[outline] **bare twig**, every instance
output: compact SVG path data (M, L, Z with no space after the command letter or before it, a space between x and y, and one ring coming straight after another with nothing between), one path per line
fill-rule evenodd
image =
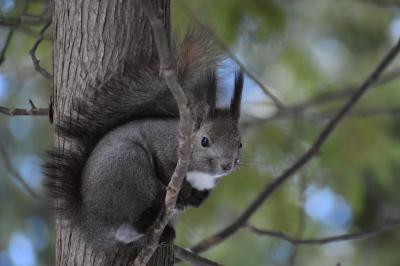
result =
M229 225L219 232L210 237L207 238L190 249L197 253L204 251L220 243L238 230L254 213L265 201L270 196L290 177L314 157L319 151L323 144L341 120L355 104L368 88L376 82L382 73L390 64L400 51L400 39L394 47L393 47L376 68L357 90L348 100L339 111L328 123L319 135L313 144L293 165L288 168L278 177L271 182L266 184L265 188L261 192L245 210L240 216Z
M358 118L369 117L387 115L391 115L395 116L400 115L400 107L374 107L376 108L365 109L361 109L355 110L349 113L349 117L354 117ZM322 112L318 114L310 114L311 118L315 117L316 118L328 118L333 116L335 112L331 111L325 111L327 112Z
M255 77L237 57L234 53L232 53L228 47L223 43L209 27L201 22L197 17L190 9L183 0L178 2L196 24L211 36L215 41L229 56L243 71L246 75L258 85L261 89L274 103L278 109L284 109L285 107L283 103L264 85Z
M0 107L0 113L11 116L48 116L49 110L48 108L34 108L30 109L16 108L9 108L1 106Z
M12 27L16 27L20 25L19 19L9 18L5 19L7 18L1 18L0 16L0 25L3 26Z
M258 118L250 116L250 120L242 124L242 126L247 127L252 127L261 126L266 123L277 121L294 119L315 120L325 120L333 117L337 113L337 109L332 111L314 112L310 112L300 111L296 113L285 113L276 114L272 116L265 118ZM400 107L396 106L397 107L377 107L366 109L359 109L351 111L347 114L347 118L360 118L382 116L400 116Z
M318 94L319 95L314 96L307 100L301 103L296 104L287 109L289 110L298 111L302 109L305 109L310 106L313 106L337 100L341 100L346 98L353 94L357 90L358 86L356 85L350 85L340 90L330 91ZM383 85L392 81L400 77L400 68L396 68L390 71L389 71L380 78L374 85Z
M175 245L174 248L174 253L177 258L183 261L186 261L195 266L217 266L222 265L215 262L200 256L188 250L187 250Z
M29 27L32 26L40 25L48 21L48 14L52 15L51 14L51 6L50 1L43 1L47 3L46 4L41 14L39 15L35 15L27 14L28 9L29 5L32 1L30 0L26 0L22 11L18 17L0 17L0 25L9 27L15 30L20 30L29 34L34 35L38 35L36 31ZM44 39L51 40L47 35Z
M134 262L134 266L146 265L149 260L156 249L158 245L160 237L166 225L170 220L180 190L190 162L191 144L191 137L193 126L193 118L188 100L177 80L174 63L170 50L168 38L162 20L162 14L156 14L152 6L151 1L145 0L141 0L141 6L152 27L153 33L159 56L160 62L160 72L163 76L170 90L178 104L180 117L179 126L179 143L178 162L167 188L165 200L165 211L161 213L149 230L147 236L146 244L139 253Z
M44 68L40 66L40 62L37 58L35 54L38 47L44 38L44 34L47 29L50 25L52 21L50 18L41 30L39 35L31 50L29 51L29 55L30 54L36 71L38 71L44 77L49 80L52 80L52 75L48 72Z
M17 170L13 167L12 163L5 148L0 141L0 152L3 158L4 164L6 168L12 175L21 185L27 192L28 194L34 198L39 198L41 197L35 193L32 189L24 180L19 174Z
M325 119L333 117L337 112L337 110L318 112L314 111L310 112L310 110L314 109L319 105L331 102L345 99L355 92L357 88L356 84L355 85L347 86L343 89L321 93L302 102L291 105L286 105L284 109L279 110L270 116L263 118L250 117L251 119L241 124L245 127L249 127L260 126L266 123L287 119ZM400 115L400 107L376 107L367 109L354 110L349 113L347 117L363 117L387 115ZM400 77L400 68L396 68L382 75L377 81L372 89L376 89L379 85L383 85L392 81Z
M4 61L5 59L5 55L11 41L12 37L14 33L14 27L10 27L10 28L7 35L5 42L2 49L0 53L0 66Z
M29 102L32 108L32 109L36 109L36 107L31 99L29 99Z
M39 25L43 23L43 21L39 21L25 22L21 22L21 19L19 18L0 18L0 25L2 26L15 27L19 27L25 25Z
M396 0L366 0L365 2L361 1L361 3L369 3L377 6L383 8L400 8L400 2L399 2Z
M279 110L284 110L285 108L284 104L264 85L260 82L258 78L253 75L241 61L237 58L235 54L230 51L229 48L218 39L215 38L217 38L214 33L214 38L216 39L219 44L225 51L229 56L243 71L249 78L255 82L258 86L274 103L278 109Z
M268 236L280 239L288 242L294 245L321 245L328 244L336 242L345 241L356 241L368 239L374 237L391 230L398 229L400 226L400 221L394 221L382 226L378 228L373 229L358 233L344 234L322 238L310 239L300 239L292 237L284 233L271 230L260 229L254 226L250 225L246 225L245 227L251 230L254 234Z
M45 5L41 13L42 14L36 15L28 14L26 8L20 16L20 21L23 22L42 22L40 23L46 22L51 16L52 10L52 6L51 2L53 1L44 0L46 1L42 1L46 4Z
M31 0L26 0L23 6L22 11L19 15L18 17L0 17L0 25L4 26L15 27L16 27L24 23L28 23L31 25L35 23L36 21L39 25L40 24L44 21L39 21L35 19L35 21L25 21L23 18L24 14L26 14L28 10Z
M5 18L7 17L0 17L0 25L4 26L17 27L25 25L29 26L33 26L40 25L48 20L49 19L44 16L45 15L35 16L23 14L22 15L16 18L11 17Z

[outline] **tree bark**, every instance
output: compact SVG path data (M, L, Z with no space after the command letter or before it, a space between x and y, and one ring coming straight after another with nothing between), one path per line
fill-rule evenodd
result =
M150 27L136 0L99 0L95 1L79 0L54 0L54 6L53 27L54 31L53 36L54 110L54 116L55 122L65 115L71 115L70 105L76 97L90 96L94 91L96 82L106 80L108 74L122 71L126 58L137 59L139 54L151 54L155 48ZM85 241L80 232L65 220L56 219L56 265L94 265L131 265L138 251L127 248L122 248L106 254L92 249ZM174 261L172 244L159 247L148 265L172 265ZM170 16L170 0L152 0L156 7L164 12L164 23L168 33L170 28L169 20ZM70 145L64 140L56 136L55 145L61 149Z

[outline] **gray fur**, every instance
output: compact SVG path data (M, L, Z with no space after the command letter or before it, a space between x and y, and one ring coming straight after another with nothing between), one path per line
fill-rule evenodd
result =
M109 239L107 245L111 245L120 238L117 233L114 239L109 238L110 233L126 224L133 226L141 214L151 206L168 182L177 162L178 134L178 119L148 119L131 122L112 131L103 138L94 149L88 160L83 173L82 182L83 208L85 233L97 243L104 243L104 239ZM235 167L235 160L239 158L239 150L240 136L235 121L230 117L228 112L220 112L206 119L195 133L193 149L189 171L199 171L215 175L228 175ZM210 148L201 147L201 140L205 135L211 140ZM232 162L232 168L226 171L221 168L221 164Z
M166 188L177 162L179 112L176 103L164 81L158 74L158 59L153 55L148 58L143 54L143 59L132 63L127 59L123 73L113 73L108 81L100 81L93 95L87 95L80 100L74 101L71 112L78 115L71 117L65 116L56 123L56 131L60 137L68 138L74 145L70 150L54 149L45 165L46 175L46 185L48 192L55 200L59 218L68 219L83 232L92 245L107 250L119 244L137 246L144 244L143 235L163 209ZM178 79L194 108L196 121L191 159L189 170L193 175L183 184L176 207L179 211L188 206L200 206L215 184L207 186L192 179L204 177L220 177L228 174L234 170L239 162L240 150L240 134L238 130L238 122L243 81L243 76L241 72L236 76L234 94L229 109L216 109L217 78L215 71L220 58L206 34L192 32L188 33L181 42L176 41L172 46L177 64ZM175 235L172 220L164 231L161 241L170 241ZM201 141L205 137L209 139L209 146L204 148Z

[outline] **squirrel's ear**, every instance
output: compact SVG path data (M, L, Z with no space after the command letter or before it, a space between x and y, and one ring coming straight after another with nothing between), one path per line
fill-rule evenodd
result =
M207 81L206 83L207 85L207 97L206 101L208 106L207 114L211 114L215 112L216 108L217 94L217 82L218 84L216 73L214 68L213 70L212 70L208 72L206 77Z
M231 115L234 119L234 120L238 121L240 114L240 108L242 95L243 85L244 79L242 70L240 70L235 73L235 78L234 91L230 106L230 111Z

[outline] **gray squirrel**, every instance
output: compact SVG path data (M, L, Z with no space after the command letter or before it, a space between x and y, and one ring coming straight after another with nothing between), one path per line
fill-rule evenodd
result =
M153 53L131 63L128 59L121 73L111 75L110 79L99 83L93 94L74 101L72 108L76 114L75 118L65 117L55 125L56 133L60 136L69 139L72 144L70 148L62 151L55 149L49 153L48 160L44 166L46 174L46 186L49 193L55 200L55 206L60 217L69 220L81 229L84 235L93 245L106 249L121 245L139 246L143 244L145 232L164 208L165 191L177 162L179 115L177 105L164 80L159 76L158 57ZM195 110L195 126L190 166L178 198L176 209L181 210L189 206L198 207L205 199L216 184L219 178L232 172L240 162L241 138L238 128L243 81L243 72L237 71L235 78L233 95L229 108L216 108L217 86L216 70L222 58L204 32L190 30L181 42L175 41L171 46L175 57L179 81ZM167 242L176 237L172 221L165 229L160 241Z

